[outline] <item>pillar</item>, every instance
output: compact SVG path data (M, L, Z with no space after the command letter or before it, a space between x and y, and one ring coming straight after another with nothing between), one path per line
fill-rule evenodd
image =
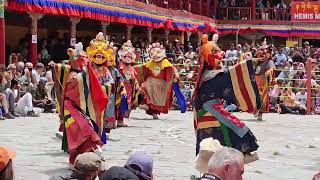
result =
M252 9L251 16L251 20L255 20L256 18L256 0L252 0Z
M147 32L148 38L149 43L152 43L152 34L153 28L147 28Z
M132 36L131 38L132 32L132 28L133 30L134 25L127 25L127 27L126 32L127 32L126 36L126 40L131 40Z
M200 8L199 11L199 15L203 15L202 12L202 1L204 0L199 0L199 4Z
M4 65L6 60L5 59L5 27L4 10L4 0L0 0L0 40L1 38L0 45L0 64L3 64Z
M186 32L187 36L187 40L189 43L190 39L190 38L192 34L192 32L188 32L190 31Z
M111 24L109 22L101 21L101 31L106 37L107 31L107 27Z
M169 43L169 38L170 30L165 30L164 33L165 31L164 37L165 35L165 42L168 43Z
M311 95L312 83L311 85L312 71L312 62L310 58L307 61L306 67L307 75L306 87L307 89L307 114L310 115L311 115L312 102Z
M31 19L31 42L29 46L29 50L28 55L29 59L27 60L29 61L34 65L38 64L37 63L37 38L38 40L37 34L37 30L38 20L40 20L43 16L43 14L34 13L30 12L29 15L29 16Z
M213 0L213 2L214 14L213 14L216 20L217 18L218 20L218 0Z
M76 27L79 22L80 22L81 18L77 17L70 17L71 26L70 27L70 46L74 46L74 45L76 42Z

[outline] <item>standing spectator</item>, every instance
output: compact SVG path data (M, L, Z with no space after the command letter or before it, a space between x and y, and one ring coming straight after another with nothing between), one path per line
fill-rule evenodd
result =
M308 41L306 41L305 43L304 41L303 47L301 51L304 59L310 58L309 57L311 52L311 48Z
M253 13L258 15L258 19L261 19L262 15L264 11L265 6L264 5L262 0L257 0L256 3L256 11L258 11Z
M241 44L238 44L236 48L237 52L237 59L239 59L243 51Z
M225 57L227 60L227 61L232 63L233 64L234 64L237 58L237 49L236 51L235 47L233 43L230 44L230 49L226 51Z
M228 0L221 0L223 1L219 1L219 9L222 10L218 12L220 12L219 14L219 18L224 19L222 20L226 20L227 18L227 8L229 7L229 3Z
M14 180L14 172L12 160L16 157L16 153L14 151L2 146L1 148L0 146L0 179L3 180Z
M49 53L47 49L47 40L43 40L40 46L41 50L40 48L41 58L41 62L46 65L49 63Z
M292 53L292 58L293 62L298 62L299 63L304 62L304 58L302 54L300 53L298 48L295 48Z
M287 62L287 58L284 52L284 50L282 47L276 54L274 58L275 60L275 65L277 66L283 64Z
M193 62L195 60L196 56L195 52L193 51L193 47L191 46L188 47L188 52L186 52L184 56L186 59L187 60L191 60Z
M279 4L277 4L276 8L277 8L276 13L278 16L277 15L277 20L286 20L287 15L286 12L287 6L284 1L285 0L281 0Z
M210 159L208 165L208 173L204 174L204 176L200 179L203 180L241 180L244 172L244 163L243 158L244 160L243 154L239 151L235 149L227 147L223 147L223 148L214 153Z
M179 40L177 38L174 42L173 51L174 49L175 57L177 57L181 55L183 56L183 52L182 49L184 48L181 48L181 44Z
M174 52L172 43L168 43L167 47L166 48L166 52L167 58L171 58L174 59L175 57L175 52Z

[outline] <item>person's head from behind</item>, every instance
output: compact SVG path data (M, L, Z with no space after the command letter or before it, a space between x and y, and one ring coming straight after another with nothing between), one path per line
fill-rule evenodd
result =
M12 79L11 82L11 84L10 88L13 89L17 89L19 86L19 81L18 83L17 79Z
M42 75L43 74L45 69L44 64L41 63L37 63L36 66L36 71L39 72L37 73Z
M226 180L242 180L242 176L244 172L244 163L243 158L244 158L243 154L239 151L235 149L227 147L224 147L215 153L213 155L210 159L208 165L208 173L214 175L219 176L221 179Z
M44 90L46 86L47 80L45 77L40 77L39 83L38 86L41 90Z
M16 154L14 151L9 149L5 147L0 147L0 179L7 180L13 180L14 178L14 174L13 170L12 159L15 158Z
M100 157L96 154L92 152L87 152L77 156L74 165L74 170L71 175L72 178L76 178L80 180L92 180L96 179L101 171L106 169L106 165L104 161L102 161Z
M153 160L152 156L148 153L142 150L138 150L140 151L135 151L134 153L130 155L125 166L128 169L136 175L142 180L152 180L153 178Z

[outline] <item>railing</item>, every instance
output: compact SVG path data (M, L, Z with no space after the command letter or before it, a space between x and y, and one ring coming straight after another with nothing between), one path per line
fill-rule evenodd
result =
M219 8L215 11L213 4L207 4L208 1L200 0L135 0L137 1L158 6L163 8L184 11L199 15L210 17L214 15L216 16L215 18L219 20L241 20L245 21L249 20L270 21L291 21L291 13L290 8L256 8L254 14L253 11L254 11L252 7L235 7Z
M289 8L265 8L261 9L256 9L256 19L259 20L264 20L281 21L289 21L291 20L291 16L290 12L291 12Z
M226 8L220 8L218 12L218 19L225 20L250 20L252 19L251 14L252 14L251 11L252 9L249 7L230 7Z

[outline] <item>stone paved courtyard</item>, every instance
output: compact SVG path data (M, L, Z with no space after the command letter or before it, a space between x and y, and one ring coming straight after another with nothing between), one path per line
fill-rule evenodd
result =
M320 116L300 116L288 115L268 114L264 116L265 122L257 122L253 120L253 116L245 113L236 114L246 122L258 139L260 160L249 165L245 165L245 172L244 179L249 180L276 180L297 179L310 180L315 173L320 169ZM191 175L200 175L193 169L193 161L195 157L195 143L193 126L192 113L181 114L175 110L166 115L162 115L159 120L151 120L149 116L145 115L142 111L138 110L133 113L131 119L127 122L131 127L118 129L114 130L108 145L104 146L104 157L110 165L124 165L129 154L136 149L144 149L149 152L154 156L155 164L155 174L158 180L169 180L173 179L180 180L190 179ZM16 179L20 180L48 180L50 176L67 171L68 155L61 151L61 142L55 137L55 133L58 127L58 119L57 115L51 114L41 114L41 118L18 118L14 120L10 120L0 121L0 145L5 145L17 151L17 156L14 161L16 169Z

